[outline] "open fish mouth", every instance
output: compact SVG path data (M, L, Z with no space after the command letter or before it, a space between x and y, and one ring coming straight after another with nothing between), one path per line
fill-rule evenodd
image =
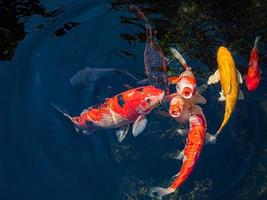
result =
M182 112L177 111L173 110L175 111L171 111L170 114L172 117L177 118L175 117L180 117L181 113Z
M187 87L186 86L183 90L182 95L185 99L189 99L193 96L193 92L191 88Z

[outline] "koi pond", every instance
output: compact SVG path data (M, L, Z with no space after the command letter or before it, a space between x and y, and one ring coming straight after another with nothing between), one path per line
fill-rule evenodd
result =
M256 36L261 36L257 46L259 54L259 65L262 71L260 86L253 92L248 91L244 83L239 86L244 95L244 100L238 100L231 117L214 144L204 144L194 169L190 175L176 191L162 198L171 200L204 199L210 200L231 199L239 200L267 199L267 36L267 2L262 0L235 0L228 2L205 0L201 1L149 0L140 1L132 0L58 0L52 1L42 0L30 1L19 0L15 1L0 1L0 87L1 91L0 136L0 199L55 200L62 199L89 200L147 200L152 198L148 195L150 187L156 186L168 188L181 168L183 161L177 158L187 143L186 136L182 136L177 133L178 128L187 128L188 124L177 123L175 119L161 115L161 111L168 111L168 107L162 103L146 115L147 123L145 129L135 138L132 133L132 123L129 132L120 143L113 128L99 129L90 134L78 133L70 120L51 105L56 104L71 116L79 116L82 111L105 100L131 88L140 87L140 82L147 82L144 60L144 53L147 39L145 22L129 10L129 5L135 5L142 10L152 26L159 45L168 63L164 72L160 71L168 76L179 76L185 69L172 55L170 47L178 49L194 73L198 86L206 84L209 78L217 69L217 52L220 46L226 46L231 53L237 68L243 76L248 70L250 55ZM225 111L224 102L219 101L221 84L211 84L201 95L206 98L207 103L201 106L207 122L207 132L214 135L221 124ZM175 86L170 88L171 92L175 91Z

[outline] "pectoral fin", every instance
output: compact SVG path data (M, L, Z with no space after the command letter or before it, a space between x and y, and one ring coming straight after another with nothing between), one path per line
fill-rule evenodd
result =
M126 136L129 130L130 125L128 124L126 125L125 125L121 127L116 131L116 135L118 140L118 142L122 142L122 141Z
M225 96L223 95L223 91L220 92L220 96L218 100L219 101L225 101Z
M218 83L216 82L220 81L220 77L219 70L216 70L214 74L210 76L207 82L208 85Z
M197 88L198 93L201 94L207 90L208 86L207 84L203 84L203 85Z
M242 91L243 90L239 90L239 94L238 99L240 100L244 100L244 95Z
M132 130L132 133L134 137L138 136L146 127L147 123L147 119L146 119L145 115L140 115L142 116L139 116L135 122L134 122Z
M176 158L176 159L180 160L184 160L183 159L185 155L184 154L184 150L182 150Z
M128 89L132 89L133 87L132 86L128 84L126 84L122 85Z
M189 129L177 129L177 131L178 135L185 136L187 136L189 131L187 130Z
M199 94L194 95L191 99L192 103L195 104L206 104L207 100L201 95Z
M237 79L239 84L242 84L243 82L242 76L240 72L237 70L236 69L237 73Z
M89 135L93 133L95 131L96 131L97 128L93 128L83 129L80 130L79 128L75 127L75 129L77 132L81 131L81 133L85 135Z

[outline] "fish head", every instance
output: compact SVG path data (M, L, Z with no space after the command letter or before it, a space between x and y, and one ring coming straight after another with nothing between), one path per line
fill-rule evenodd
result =
M148 112L150 111L160 103L163 99L165 92L162 90L153 86L143 86L145 87L140 87L134 90L134 92L132 95L135 102L138 102L138 107L140 107L142 108L142 112Z
M144 87L143 94L143 102L147 108L154 107L158 105L163 99L165 92L162 90L155 87L153 87L147 86L149 87Z
M224 46L220 46L217 52L217 57L221 58L222 57L227 56L225 57L231 56L231 54L229 50L225 47Z
M192 72L179 76L179 80L176 85L176 90L178 95L180 95L186 99L190 99L196 92L196 80Z
M82 115L78 117L72 117L71 120L72 121L76 128L83 129L89 129L87 130L95 128L93 120L87 118L83 115Z
M184 100L179 96L175 96L177 97L172 98L170 102L169 110L169 114L173 117L175 118L180 117L182 110L183 112L184 104Z

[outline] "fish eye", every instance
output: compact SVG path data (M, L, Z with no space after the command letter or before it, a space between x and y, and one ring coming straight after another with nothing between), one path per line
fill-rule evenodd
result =
M144 102L150 103L151 101L152 100L148 97L147 96L144 100L146 101Z

